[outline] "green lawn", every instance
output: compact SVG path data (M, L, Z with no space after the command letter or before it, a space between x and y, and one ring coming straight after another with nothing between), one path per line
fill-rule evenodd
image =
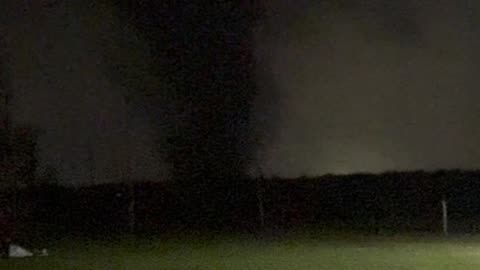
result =
M326 237L296 237L280 240L271 240L265 241L230 237L219 240L142 240L130 241L124 240L111 243L98 241L74 240L57 242L50 249L51 256L22 259L12 259L0 261L0 269L87 269L91 270L96 269L161 269L170 270L195 269L330 269L444 269L480 269L480 238L447 239L428 237L388 237L383 238L355 237L332 238Z

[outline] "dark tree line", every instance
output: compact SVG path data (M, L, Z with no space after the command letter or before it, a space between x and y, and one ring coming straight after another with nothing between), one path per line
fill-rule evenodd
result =
M427 172L395 172L380 174L360 174L340 176L328 175L320 177L287 179L276 178L265 179L263 191L265 223L263 229L259 223L257 203L254 196L246 196L236 198L236 205L227 211L220 208L212 209L222 222L212 220L207 216L184 216L184 212L189 205L184 203L185 199L195 202L196 198L180 199L178 187L173 181L161 182L141 182L136 185L137 232L149 234L167 234L181 232L193 232L190 224L202 219L198 230L222 230L230 232L269 233L280 233L293 230L334 231L358 231L375 234L413 233L420 232L435 234L442 234L442 216L441 199L446 196L449 206L450 233L478 233L480 229L480 193L479 171L449 171ZM129 189L127 184L106 184L75 189L53 185L34 186L23 190L20 199L25 202L34 201L35 205L26 224L30 226L32 235L48 236L48 230L53 236L60 232L75 234L82 233L101 234L115 232L122 233L129 229L125 226L128 217L124 214L129 204ZM249 179L249 183L254 185L256 179Z

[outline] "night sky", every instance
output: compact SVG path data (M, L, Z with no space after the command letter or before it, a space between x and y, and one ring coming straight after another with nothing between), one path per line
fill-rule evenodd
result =
M108 69L112 61L129 65L131 71L126 76L136 76L135 72L143 72L142 68L148 57L147 47L128 30L121 27L120 20L115 17L111 7L100 4L92 5L82 1L58 1L53 5L41 5L42 1L25 1L7 1L10 8L2 9L8 11L7 30L13 83L15 88L14 97L15 121L29 123L41 129L39 156L42 166L51 165L58 168L61 176L68 183L82 183L94 180L101 182L118 181L127 174L124 170L130 160L133 178L161 179L169 172L161 167L162 163L154 143L155 133L148 119L145 107L138 98L129 107L125 104L123 96L128 95L129 91L122 84L120 80L115 81L110 78ZM94 160L95 180L90 176L91 160ZM128 43L122 39L122 34L128 37ZM144 80L148 80L148 74L144 73ZM133 140L126 140L130 135Z
M478 168L480 161L480 112L477 71L480 66L478 47L480 39L480 18L476 17L480 4L473 0L445 1L305 1L267 1L264 17L254 30L254 48L257 90L253 106L239 107L251 110L252 137L256 138L252 171L260 164L261 171L268 175L291 176L370 171L457 168ZM171 171L165 159L167 146L158 145L158 137L163 138L162 124L169 125L175 118L181 126L181 116L162 121L165 110L171 105L165 95L158 95L152 113L152 101L138 95L127 105L123 96L129 95L129 79L135 78L135 85L162 84L165 80L147 66L155 51L136 23L126 27L107 0L92 4L75 1L24 1L2 1L1 10L8 10L2 18L2 31L5 35L15 93L15 121L30 123L42 129L39 155L42 166L49 164L57 166L65 183L82 184L92 180L88 171L92 165L95 169L95 182L118 181L125 172L121 170L130 162L133 178L167 179ZM112 79L111 65L124 67L119 80ZM235 96L238 102L251 102L250 97ZM251 148L244 146L241 151L252 152ZM246 124L238 119L232 123Z
M377 1L313 1L302 1L302 5L288 1L271 1L269 23L259 36L258 52L265 67L262 71L270 76L271 82L265 84L265 101L272 96L270 110L272 131L265 137L266 145L262 160L264 171L268 174L283 176L314 175L328 173L375 172L387 170L402 170L452 168L478 168L480 160L479 127L480 114L478 84L479 53L478 48L480 39L478 11L480 7L477 1Z

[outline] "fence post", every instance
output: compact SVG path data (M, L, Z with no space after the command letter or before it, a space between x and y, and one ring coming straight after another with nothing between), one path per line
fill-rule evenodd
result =
M442 199L442 216L443 232L445 236L448 236L448 213L447 202L444 196Z

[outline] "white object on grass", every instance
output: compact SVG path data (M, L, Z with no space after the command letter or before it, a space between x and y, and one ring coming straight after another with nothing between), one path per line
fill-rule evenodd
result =
M13 244L9 246L9 257L16 258L20 258L29 257L33 256L33 253L17 245L13 245Z

